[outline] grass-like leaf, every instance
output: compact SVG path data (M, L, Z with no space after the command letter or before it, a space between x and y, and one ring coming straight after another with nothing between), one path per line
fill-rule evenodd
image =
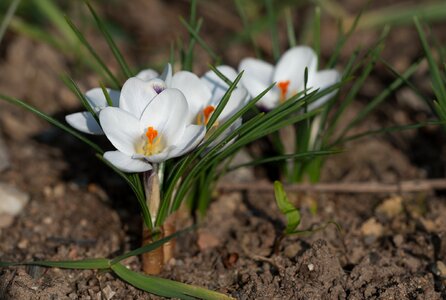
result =
M77 138L89 146L94 150L100 154L104 152L98 145L75 130L61 123L55 119L32 106L16 98L15 98L0 94L0 98L10 103L23 108L29 111L48 122L66 132Z
M222 60L221 59L206 43L199 35L197 31L187 23L184 19L180 17L180 21L186 28L189 32L195 39L200 45L209 55L215 62L219 62Z
M21 0L13 0L9 6L5 16L4 17L2 23L1 21L0 30L0 45L3 38L4 34L10 23Z
M114 56L116 60L120 66L125 77L128 78L132 77L133 75L126 61L107 29L105 25L95 11L91 5L88 0L84 0L93 17L98 27L105 39Z
M94 258L92 259L87 259L67 261L44 261L24 262L20 263L6 262L0 262L0 267L6 267L24 265L35 265L47 267L53 267L69 269L109 269L110 267L109 260L104 258Z
M234 299L223 294L212 291L199 287L153 276L149 276L136 272L130 270L118 262L110 267L116 275L123 280L142 290L161 296L188 300L203 299L215 300Z
M287 154L278 156L271 157L260 159L245 163L229 167L227 172L230 172L243 167L254 166L274 162L282 161L290 159L297 160L304 160L318 156L323 156L335 154L340 153L340 151L334 150L324 150L320 151L311 151L291 154Z
M82 33L72 21L69 17L65 17L66 21L76 35L79 40L86 48L94 58L96 61L107 75L111 81L113 85L114 88L118 88L120 87L120 83L119 81L107 66L100 56L94 49Z
M111 260L110 264L115 264L129 257L135 256L152 251L158 248L164 244L172 239L177 237L189 231L193 230L196 226L192 226L185 229L178 231L173 234L144 246L128 252Z
M276 16L274 7L273 2L273 0L265 0L265 4L267 12L268 22L270 32L272 47L274 60L277 61L280 57L280 49L279 36L277 26Z

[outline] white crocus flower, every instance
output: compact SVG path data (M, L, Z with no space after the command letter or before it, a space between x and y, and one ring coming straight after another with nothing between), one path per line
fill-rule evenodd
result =
M93 115L89 111L84 111L71 114L70 114L65 117L67 123L74 128L82 132L90 134L99 135L104 133ZM92 109L97 114L103 109L108 106L106 98L101 88L95 88L86 92L85 97ZM107 89L108 92L112 101L113 106L118 106L119 104L120 92L115 90Z
M284 53L275 66L261 60L252 58L247 58L242 60L239 66L239 71L245 70L244 75L241 80L242 83L252 97L257 96L275 82L276 86L271 89L257 104L269 110L272 109L299 92L303 92L305 88L304 78L305 68L308 68L308 76L307 89L312 90L318 89L323 90L340 81L340 75L338 71L331 69L317 71L317 55L310 47L304 46L298 46L290 49ZM321 106L337 92L335 91L326 95L309 104L308 108L311 110Z
M139 118L125 110L114 107L108 107L102 110L99 116L101 126L109 140L118 151L105 152L104 158L119 169L125 172L144 172L152 169L151 163L159 163L172 158L180 156L194 149L202 140L206 131L205 126L192 125L187 121L188 111L188 104L184 96L179 90L167 88L154 97L144 110Z
M183 92L189 104L189 120L192 124L203 125L207 124L216 108L222 99L229 86L212 71L209 71L201 78L190 72L184 71L180 71L173 75L171 87L177 88ZM213 130L225 122L240 109L245 106L248 99L246 90L242 87L236 87L233 91L229 100L213 126ZM216 68L225 75L229 79L233 81L237 76L236 71L228 66L220 66ZM232 133L235 129L241 125L241 118L239 118L223 133L220 136L217 142Z
M166 88L172 77L172 67L168 63L160 76L154 69L146 69L139 72L132 80L137 82L126 82L127 86L125 87L128 91L136 87L139 92L138 97L122 100L119 91L107 89L114 107L120 107L124 109L138 117L140 116L145 107L152 98ZM68 124L79 131L89 134L100 135L104 134L103 131L93 115L88 110L68 115L65 118ZM106 98L101 88L95 88L86 92L85 97L97 116L101 110L108 106ZM142 85L146 85L145 91L139 88ZM128 103L141 101L140 105L136 103Z

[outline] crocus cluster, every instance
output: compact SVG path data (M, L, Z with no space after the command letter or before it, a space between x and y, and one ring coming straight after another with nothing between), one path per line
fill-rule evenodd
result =
M161 75L150 69L144 70L126 81L120 91L106 89L107 96L101 88L95 88L86 92L85 97L95 115L85 111L66 116L66 120L71 126L84 133L100 135L104 133L116 150L106 152L103 157L117 168L125 172L143 172L151 170L153 165L185 154L193 150L208 136L206 133L223 124L233 115L247 104L250 99L261 93L273 83L277 84L257 103L265 109L270 110L305 89L324 89L338 82L341 75L335 70L317 71L317 56L310 47L299 46L286 51L275 67L267 62L252 58L242 59L238 71L245 71L240 83L233 91L225 107L211 129L206 126L210 118L230 86L213 71L208 71L201 78L189 71L180 71L173 74L171 64L167 65ZM216 68L230 81L234 81L238 73L231 67L223 65ZM222 140L242 124L241 118L233 123L216 141ZM313 109L320 106L333 96L333 92L311 103L308 108ZM308 82L304 82L305 68L308 72Z

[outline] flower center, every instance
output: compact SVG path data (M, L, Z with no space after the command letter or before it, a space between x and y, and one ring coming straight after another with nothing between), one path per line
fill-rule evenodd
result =
M215 107L211 105L207 106L202 110L202 113L199 113L197 116L197 120L196 120L198 125L207 125L208 122L212 114L215 110Z
M146 139L142 148L142 153L146 156L150 156L158 153L161 152L162 148L161 142L161 138L162 137L158 136L158 131L151 126L149 126L145 134L146 138Z
M290 82L290 80L284 80L286 81L281 81L277 83L277 86L280 90L280 101L281 103L285 101L287 95Z

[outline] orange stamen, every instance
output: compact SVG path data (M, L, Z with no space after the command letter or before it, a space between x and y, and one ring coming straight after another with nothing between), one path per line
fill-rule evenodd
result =
M211 115L214 111L215 110L214 106L210 105L206 107L203 110L204 120L204 124L207 124Z
M153 144L154 139L157 137L158 133L159 132L152 127L148 127L146 134L146 136L150 144Z
M277 85L281 92L281 96L280 100L283 101L286 99L286 95L287 95L290 82L291 81L287 80L285 81L281 81L277 83Z

